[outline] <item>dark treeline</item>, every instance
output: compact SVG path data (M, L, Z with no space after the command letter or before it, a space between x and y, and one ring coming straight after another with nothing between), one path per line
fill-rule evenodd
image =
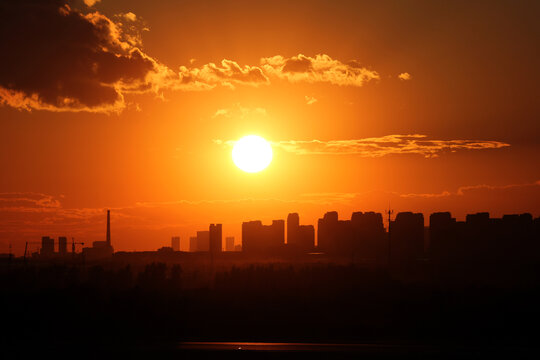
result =
M191 280L203 274L183 271L182 266L153 263L140 267L103 265L87 266L49 266L15 265L2 267L0 273L0 307L3 311L4 346L30 341L37 346L48 346L52 344L104 344L190 341L276 341L299 342L373 342L486 344L499 343L536 345L536 332L532 330L540 319L540 269L537 264L518 268L514 266L498 271L481 267L465 267L449 271L434 267L428 263L418 263L405 268L371 269L357 265L340 265L327 263L305 264L255 264L209 272L209 282L197 284Z

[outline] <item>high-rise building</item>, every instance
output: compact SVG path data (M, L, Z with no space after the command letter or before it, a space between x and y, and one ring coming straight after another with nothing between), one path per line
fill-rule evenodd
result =
M226 245L225 246L226 251L229 252L235 251L235 238L230 236L225 238Z
M298 213L289 213L287 217L287 243L288 245L295 244L298 242L298 229L300 225L299 222L299 217Z
M422 213L401 212L396 215L395 220L390 223L390 255L393 260L402 261L412 261L416 260L424 255L424 218Z
M332 253L336 251L337 246L336 242L338 229L338 214L335 210L331 212L327 212L323 217L324 218L318 220L317 246L320 251L327 253Z
M370 259L378 259L380 262L386 260L387 256L387 240L386 231L383 224L382 214L373 212L354 212L351 217L352 241L349 245L349 251L359 258Z
M296 213L290 213L287 218L287 246L295 251L304 252L308 252L313 250L314 246L314 240L315 236L314 229L313 225L299 225L299 215Z
M189 238L189 250L190 252L194 252L198 251L197 246L197 236L193 236Z
M429 248L430 258L435 262L439 263L443 262L445 263L451 260L454 260L458 254L458 248L459 240L457 236L457 224L456 219L452 217L450 212L439 212L430 214L429 235Z
M175 236L171 238L171 247L173 250L174 251L180 251L180 238L179 236Z
M43 256L50 256L54 255L54 239L49 237L50 236L43 236L42 239L42 244L40 254Z
M209 251L209 231L197 231L197 251Z
M272 225L263 225L261 221L256 221L244 222L242 225L242 251L248 253L256 253L264 255L269 255L274 254L282 250L284 245L285 221L283 220L273 220Z
M63 256L67 254L67 237L60 237L58 238L59 244L58 249L58 253Z
M106 241L108 246L111 246L111 242L110 225L110 210L107 210L107 226L106 237Z
M214 253L218 253L222 252L222 224L210 224L209 231L209 248L210 252Z

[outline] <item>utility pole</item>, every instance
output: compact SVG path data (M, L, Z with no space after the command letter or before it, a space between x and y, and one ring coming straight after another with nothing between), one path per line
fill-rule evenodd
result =
M387 209L388 221L388 267L390 267L391 261L391 216L393 213L394 211L389 207L388 211Z

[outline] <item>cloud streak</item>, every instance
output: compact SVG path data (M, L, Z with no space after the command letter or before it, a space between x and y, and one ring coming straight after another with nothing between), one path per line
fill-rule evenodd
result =
M381 137L344 140L332 140L328 141L314 140L291 140L274 142L273 145L286 151L300 155L357 155L363 157L382 157L387 155L400 154L417 154L429 158L438 157L441 153L454 152L460 150L471 150L494 149L506 147L510 146L510 144L498 141L474 140L429 140L426 135L414 134L412 135L389 135Z
M307 105L311 105L317 102L318 100L316 98L309 96L307 96L306 94L305 99Z
M412 77L409 73L405 72L404 73L400 73L398 76L399 79L403 81L411 80L412 78Z
M389 155L402 154L414 154L423 156L427 158L434 158L439 156L444 153L468 150L498 149L510 146L510 144L504 142L487 140L432 140L427 138L427 135L414 134L412 135L389 135L381 137L368 138L345 140L331 140L327 141L319 140L289 140L272 142L273 147L282 149L282 150L299 155L354 155L362 157L378 158ZM234 141L215 140L214 142L218 144L224 144L230 146L234 145Z

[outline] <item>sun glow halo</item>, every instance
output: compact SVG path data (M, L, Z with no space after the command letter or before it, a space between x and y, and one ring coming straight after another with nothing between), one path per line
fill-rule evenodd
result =
M249 135L243 137L236 142L232 150L232 155L233 161L237 167L246 172L251 173L262 171L271 163L273 155L272 148L269 142L257 135Z

